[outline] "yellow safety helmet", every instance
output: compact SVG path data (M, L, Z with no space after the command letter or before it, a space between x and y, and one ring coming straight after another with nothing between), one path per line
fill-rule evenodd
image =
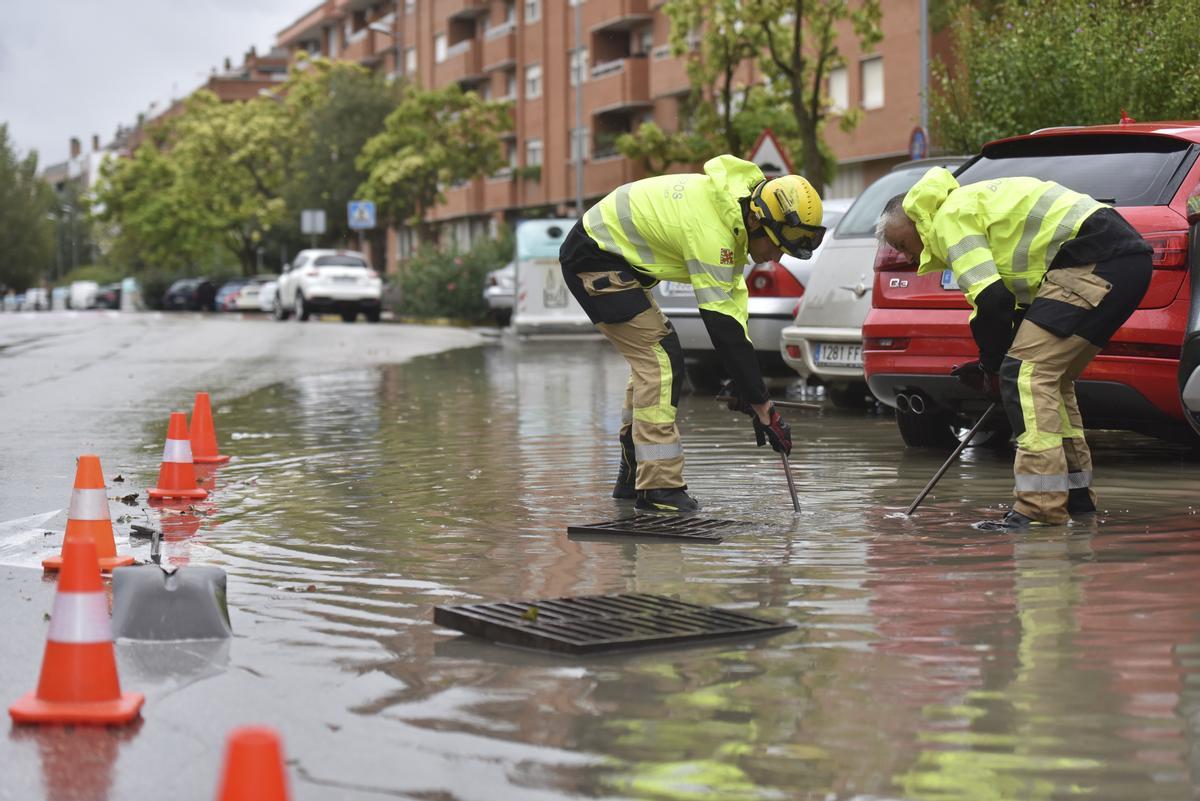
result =
M762 181L753 189L749 202L750 209L764 228L766 235L785 252L802 259L809 259L822 240L827 229L820 225L823 215L821 197L805 178L795 175L785 175L780 177Z

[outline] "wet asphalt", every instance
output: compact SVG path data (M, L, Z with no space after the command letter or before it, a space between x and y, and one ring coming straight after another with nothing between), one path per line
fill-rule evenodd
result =
M570 798L778 799L1196 798L1200 792L1200 537L1195 454L1181 445L1108 431L1092 435L1101 512L1094 520L1028 534L982 534L968 524L1003 511L1011 489L1011 454L970 447L914 518L901 514L943 457L904 449L886 413L831 409L790 411L802 512L794 514L778 459L755 446L749 424L706 397L685 396L680 407L689 485L709 516L745 521L748 529L717 544L568 538L566 525L627 515L629 505L609 499L626 368L604 342L487 339L474 332L410 327L85 315L55 321L0 317L5 449L0 459L0 598L5 600L0 688L7 703L35 686L54 585L32 567L57 548L75 455L95 449L126 492L148 486L157 473L167 410L189 407L193 389L213 391L219 442L235 459L215 472L210 500L172 512L112 503L120 548L146 559L148 545L124 539L132 522L158 522L168 534L163 557L174 565L215 564L227 570L234 639L222 643L118 644L122 684L148 696L140 725L122 730L13 729L0 742L0 798L213 798L225 732L240 723L266 722L283 732L295 798L560 799ZM656 593L794 624L779 636L614 656L575 658L496 647L433 624L436 604L616 593Z

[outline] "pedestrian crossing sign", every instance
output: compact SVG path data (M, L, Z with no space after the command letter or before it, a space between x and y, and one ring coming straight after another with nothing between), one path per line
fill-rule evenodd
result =
M376 225L376 209L373 201L349 201L348 206L348 227L354 230L373 229Z

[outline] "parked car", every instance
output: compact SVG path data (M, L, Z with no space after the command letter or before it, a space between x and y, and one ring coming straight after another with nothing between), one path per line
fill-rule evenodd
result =
M120 309L122 287L120 282L106 284L99 286L95 298L95 304L96 308L116 310Z
M1150 287L1136 311L1084 372L1077 384L1077 397L1087 427L1133 430L1173 437L1186 430L1181 394L1186 385L1181 371L1182 342L1196 313L1188 287L1189 247L1194 279L1200 240L1200 164L1200 122L1135 124L1052 129L992 142L958 172L961 184L1009 176L1032 176L1055 181L1112 205L1152 243L1154 268ZM952 366L978 357L967 323L968 305L953 281L944 274L917 275L915 266L891 248L881 247L877 255L872 307L863 328L865 373L873 394L889 406L898 406L897 423L905 443L918 446L950 444L954 428L969 423L988 403L949 375Z
M21 311L41 311L50 309L50 297L47 289L40 287L35 287L27 289L20 305Z
M216 289L212 282L204 278L185 278L173 282L163 295L162 305L164 310L216 311L215 300Z
M379 322L381 310L382 282L378 273L371 267L363 254L354 251L340 250L313 249L301 251L289 267L278 279L278 294L274 312L275 319L285 320L294 313L298 320L307 320L313 313L338 312L346 322L353 322L361 312L369 323Z
M785 254L781 261L745 266L745 276L749 294L749 317L747 329L756 349L763 374L770 376L791 375L791 371L782 360L779 349L781 331L793 319L814 261L824 247L823 242L811 259L801 260ZM652 289L655 300L674 325L682 346L686 371L693 388L698 391L715 391L726 376L700 315L694 292L690 284L663 280ZM825 199L823 203L823 225L827 228L834 226L851 205L852 199Z
M259 295L264 284L275 281L275 276L263 274L243 280L239 288L226 300L227 310L234 311L260 311Z
M493 317L500 326L507 325L511 318L514 303L516 271L515 262L511 262L503 267L488 273L485 279L485 287L483 291L483 297Z
M215 298L215 307L217 311L235 311L236 295L245 284L247 280L238 278L227 281L218 289Z
M904 162L870 185L854 202L827 236L820 253L811 260L811 273L793 323L782 329L780 346L782 358L792 369L815 384L823 384L830 399L838 406L861 405L869 395L862 369L862 325L870 309L874 258L877 247L875 224L887 200L910 189L929 167L940 166L953 170L967 161L967 157L946 157Z
M96 295L99 289L99 285L96 281L80 280L70 283L69 307L74 310L81 310L93 308L95 304Z
M273 278L261 284L258 293L258 309L264 312L273 313L277 297L278 281Z

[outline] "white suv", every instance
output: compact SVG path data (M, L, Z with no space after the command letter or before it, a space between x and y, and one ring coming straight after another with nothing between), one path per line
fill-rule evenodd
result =
M310 249L301 251L279 279L274 315L277 320L285 320L294 313L299 321L307 320L312 313L339 312L345 322L353 322L361 311L368 322L379 322L381 309L382 282L378 273L371 268L363 254L344 250Z

